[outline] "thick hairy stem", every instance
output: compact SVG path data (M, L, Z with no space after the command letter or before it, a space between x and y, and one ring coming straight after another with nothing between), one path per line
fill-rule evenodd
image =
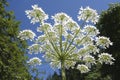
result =
M65 69L64 65L64 61L62 61L61 64L61 70L62 76L62 80L66 80Z

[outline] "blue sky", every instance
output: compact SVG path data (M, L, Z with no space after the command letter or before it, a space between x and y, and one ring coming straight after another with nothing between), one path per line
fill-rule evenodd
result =
M49 16L49 17L59 12L64 12L68 14L70 16L75 20L77 21L77 16L79 9L82 5L84 7L88 6L92 8L97 10L100 15L101 11L108 9L109 6L107 5L113 3L120 2L120 0L8 0L8 1L10 4L9 8L7 9L12 10L13 10L17 20L20 21L21 21L20 29L22 30L25 29L30 29L35 30L37 26L30 23L30 20L26 17L25 12L25 10L30 9L31 9L31 5L38 4ZM48 71L47 72L45 76L45 79L47 75L48 77L48 75L53 73L53 70L48 67L50 66L46 65L44 65L39 69L44 70ZM30 55L30 57L36 56L38 55ZM40 56L39 54L38 56Z

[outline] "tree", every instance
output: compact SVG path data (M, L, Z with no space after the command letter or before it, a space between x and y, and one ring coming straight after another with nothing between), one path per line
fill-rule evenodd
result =
M90 68L94 65L99 62L99 63L103 64L103 63L112 65L114 60L114 59L111 54L105 53L99 53L99 50L100 48L105 49L109 47L112 43L109 39L109 38L102 36L98 36L99 32L97 28L96 27L92 25L88 25L88 23L92 23L95 24L98 20L99 17L96 11L88 7L84 8L81 7L79 12L78 19L83 21L82 25L80 25L76 22L70 17L65 13L58 13L51 17L54 21L54 24L52 25L46 22L44 22L48 19L48 15L37 5L33 5L32 8L34 9L30 10L27 10L25 11L28 18L31 19L31 23L35 24L36 23L40 23L40 27L37 28L37 31L41 33L40 34L35 40L36 34L31 30L24 30L20 32L18 37L23 40L27 40L29 39L34 42L36 42L34 44L28 47L28 48L30 51L30 53L44 53L43 56L46 60L46 61L50 63L50 64L54 69L59 68L57 69L61 69L62 80L66 80L66 76L65 69L69 69L71 66L71 68L80 70L81 73L85 73L90 71ZM36 65L37 64L41 64L41 60L38 58L32 58L28 63ZM75 68L75 65L78 61L79 63Z
M120 75L120 63L119 65L120 59L120 3L114 3L116 4L111 4L108 10L104 11L103 11L101 15L98 24L97 22L97 26L101 33L100 34L100 35L104 35L110 38L110 39L113 43L113 47L112 45L109 49L104 50L107 52L113 55L116 60L115 59L114 65L111 66L107 65L103 66L102 69L102 73L104 76L108 75L112 77L112 80L120 80L119 73Z
M19 25L20 23L19 22L15 20L15 15L14 17L13 12L9 11L6 11L5 8L8 4L6 1L7 0L0 0L0 80L30 80L31 78L30 74L29 73L27 68L28 68L26 64L26 59L25 55L26 47L26 41L25 41L18 39Z

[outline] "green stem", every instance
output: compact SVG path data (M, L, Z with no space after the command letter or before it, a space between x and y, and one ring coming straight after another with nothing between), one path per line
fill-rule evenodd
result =
M74 41L74 40L79 32L80 31L80 27L79 29L74 36L72 40L65 51L65 54L71 46Z
M62 80L66 80L65 69L64 65L64 61L61 61L61 70L62 76Z
M60 27L60 50L62 54L62 24Z
M66 54L68 50L71 46L74 41L74 40L80 31L80 27L79 29L74 36L71 42L70 43L69 45L68 43L68 47L66 47L64 51L65 51ZM84 26L85 22L84 22L80 25L83 26ZM88 17L84 20L86 21Z
M49 41L53 48L56 53L60 56L59 51L57 47L54 43L52 39L51 39L48 31L46 29L46 36L47 36Z
M76 46L73 47L66 52L66 56L74 51L74 50ZM89 32L88 33L85 37L82 38L78 44L81 42L83 42L81 41L85 39L83 38L86 38L89 34L91 31Z

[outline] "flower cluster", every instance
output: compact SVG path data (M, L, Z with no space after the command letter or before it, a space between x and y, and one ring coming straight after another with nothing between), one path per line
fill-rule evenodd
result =
M102 63L104 63L112 65L114 60L116 60L112 57L113 56L107 53L103 53L99 55L99 59L98 59L102 65Z
M71 18L65 13L61 13L63 12L56 14L53 16L52 15L52 19L54 19L54 22L60 24L58 23L62 24L60 23L64 24L68 22Z
M37 53L41 51L40 45L38 44L34 44L28 47L29 51L30 54L34 53L39 54Z
M39 65L41 65L41 60L37 57L33 57L35 58L31 58L27 63L34 66Z
M90 35L88 36L96 36L98 33L99 35L99 33L98 29L94 26L90 25L86 25L84 28L84 32L87 32L85 33Z
M96 10L89 8L91 7L87 7L85 8L81 7L79 12L78 19L81 20L86 20L86 22L89 22L90 21L94 23L98 22L99 16Z
M35 24L37 22L45 22L43 21L48 19L48 15L46 14L45 13L42 9L37 6L39 5L34 5L32 6L33 10L26 10L25 12L28 18L31 19L31 23Z
M101 37L97 37L97 43L96 44L101 47L104 48L108 48L110 46L108 45L113 45L113 44L109 39L109 38L102 36Z
M78 65L77 68L77 69L81 71L81 73L86 73L90 71L86 65L80 64L82 65Z
M37 28L37 32L40 32L40 34L37 39L34 40L35 44L34 44L28 48L30 51L30 53L44 53L43 56L46 60L48 62L49 62L52 67L53 68L57 68L61 69L63 67L69 69L67 68L73 67L74 69L74 64L75 66L76 62L80 62L83 64L80 64L76 67L82 72L80 73L85 73L89 71L90 71L91 66L96 64L97 62L109 64L112 64L114 59L112 56L106 53L104 53L100 54L100 49L98 48L103 48L105 49L109 47L113 43L107 37L99 36L99 31L95 26L89 25L86 22L90 21L94 23L93 24L97 22L99 17L99 16L96 11L88 7L87 6L84 10L83 8L80 9L78 19L81 20L85 20L82 26L81 26L75 21L65 13L58 13L51 17L54 21L54 24L52 25L48 23L44 22L48 17L43 10L36 5L35 5L31 7L34 9L32 10L27 10L26 13L29 19L31 19L32 24L33 23L40 22L40 26L38 27ZM35 35L32 31L28 30L24 30L20 32L19 37L24 40L31 39L32 39L36 36ZM37 64L35 63L41 64L41 60L38 59L38 58L34 58L29 61L30 64Z
M33 40L36 35L33 31L29 30L22 30L24 31L20 31L18 38L19 38L23 40L29 40L27 39Z
M94 57L90 55L86 55L83 59L87 65L88 64L91 63L89 64L93 63L97 63L95 61L95 58Z

